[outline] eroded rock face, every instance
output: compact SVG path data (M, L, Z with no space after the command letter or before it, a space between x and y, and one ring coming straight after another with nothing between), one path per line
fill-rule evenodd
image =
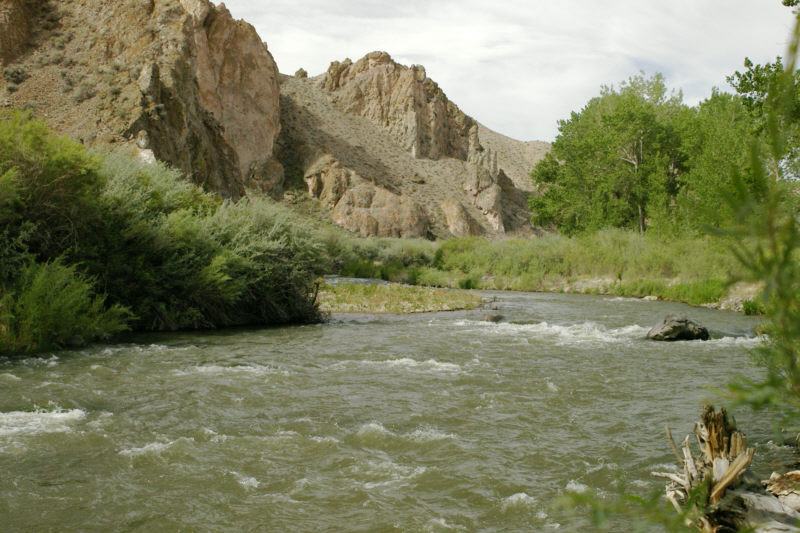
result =
M707 329L699 324L691 320L686 315L668 314L647 333L647 338L652 340L663 341L694 340L709 340L709 333Z
M364 179L352 170L345 167L330 154L319 153L308 158L304 179L307 185L309 195L317 199L331 211L333 221L346 229L358 233L362 236L396 237L413 238L426 236L428 222L424 211L413 199L391 192Z
M469 133L469 146L467 161L469 172L464 181L464 188L474 205L482 212L490 226L494 231L502 233L506 230L503 220L503 190L501 183L505 176L498 167L496 154L482 147L478 138L478 125L473 125Z
M476 123L450 101L436 83L427 77L424 67L415 64L409 67L395 63L387 52L373 52L354 63L348 59L342 62L334 61L320 83L322 88L334 94L336 101L345 111L363 116L388 129L415 157L434 159L442 157L466 158L469 146L469 130Z
M425 214L418 204L410 198L395 194L385 189L362 183L352 189L348 189L332 211L333 220L348 230L357 232L362 236L417 238L425 236L427 224Z
M38 17L35 29L36 47L15 59L30 76L8 99L11 106L31 105L58 132L80 140L88 145L130 145L132 150L151 150L155 157L185 171L196 184L227 197L239 198L247 185L273 195L282 188L282 171L272 157L275 138L280 131L278 71L273 59L252 25L233 19L224 5L216 6L207 0L134 0L119 2L84 0L80 2L44 2L55 7L57 21L52 29L43 24L50 19ZM35 4L28 0L0 0L0 25L19 11L8 10L9 6ZM4 29L0 33L0 53L8 57L18 38Z
M195 78L199 92L201 106L211 112L222 126L223 135L237 154L240 173L245 176L272 156L274 142L280 129L278 70L273 58L253 27L245 21L235 21L223 4L213 9L205 0L181 0L184 7L192 17L192 32L195 48Z
M25 49L37 17L40 13L42 1L16 0L0 0L0 67L14 61Z
M440 206L445 216L446 223L451 234L456 237L462 237L476 234L479 230L478 226L461 203L455 198L450 197L444 200Z

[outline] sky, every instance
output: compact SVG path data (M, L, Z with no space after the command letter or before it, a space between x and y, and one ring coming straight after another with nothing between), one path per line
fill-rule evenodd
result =
M713 87L731 91L724 77L742 69L745 56L760 64L784 53L793 22L792 11L777 0L527 0L488 1L484 0L225 0L233 16L251 22L272 53L281 73L292 74L302 66L311 76L325 72L331 61L350 58L354 61L375 50L387 51L399 64L423 64L429 77L466 113L492 129L516 139L553 141L558 133L556 122L579 110L606 85L616 84L642 71L648 75L661 72L670 88L682 90L686 104L695 105L710 95Z

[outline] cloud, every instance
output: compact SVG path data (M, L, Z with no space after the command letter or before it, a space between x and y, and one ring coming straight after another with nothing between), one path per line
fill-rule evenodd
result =
M282 73L292 73L302 66L312 75L324 72L331 61L349 57L354 60L373 50L387 50L400 63L425 65L428 74L466 112L497 131L516 138L554 140L557 122L598 94L601 85L617 83L643 70L649 74L662 71L671 87L683 89L686 103L694 104L711 94L712 87L726 88L725 76L742 67L745 55L760 63L783 54L793 19L792 12L777 0L674 0L670 3L635 0L561 0L557 1L515 0L493 3L476 0L405 0L401 2L358 0L273 0L268 3L252 0L226 0L226 4L234 16L251 22L268 44Z

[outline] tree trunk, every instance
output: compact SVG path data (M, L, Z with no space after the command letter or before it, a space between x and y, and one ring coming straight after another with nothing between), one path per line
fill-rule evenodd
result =
M644 233L645 229L644 222L643 208L640 202L638 205L637 203L638 213L639 229L640 233Z

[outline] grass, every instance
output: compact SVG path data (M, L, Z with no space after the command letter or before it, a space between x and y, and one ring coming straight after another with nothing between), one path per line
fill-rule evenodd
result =
M443 289L393 284L389 285L344 284L324 285L320 290L317 300L322 311L336 313L355 313L400 314L473 309L482 303L481 297L473 293Z
M343 276L370 277L424 286L472 289L591 293L639 297L650 296L697 305L706 304L717 305L736 296L730 291L727 281L741 276L741 267L730 249L730 244L720 237L694 236L664 238L626 230L611 229L573 237L550 233L536 238L493 241L478 237L459 238L443 242L407 241L396 239L358 239L331 234L324 239L331 262Z

